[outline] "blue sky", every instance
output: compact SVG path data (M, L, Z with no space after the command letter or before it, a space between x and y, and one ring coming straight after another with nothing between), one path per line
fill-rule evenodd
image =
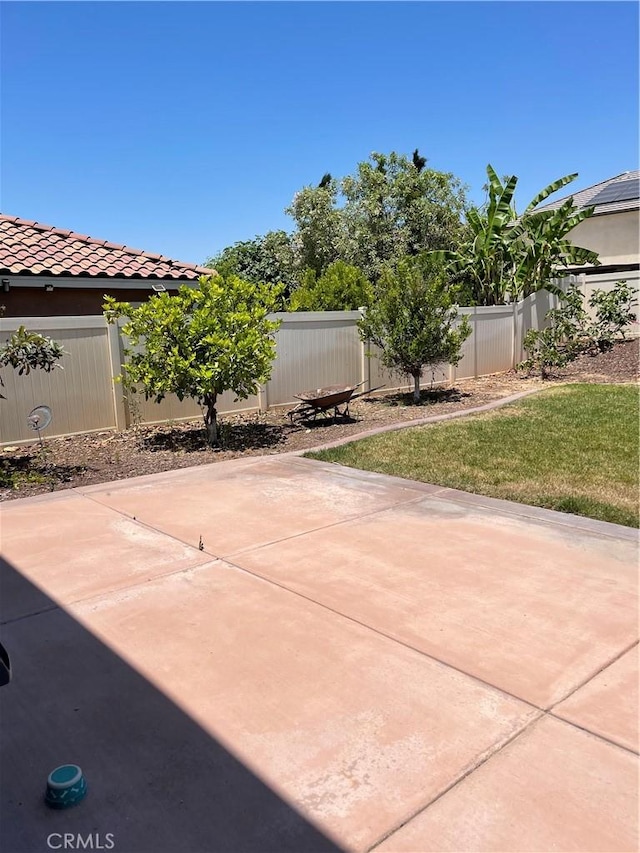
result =
M453 172L469 185L471 198L481 202L486 163L520 178L518 200L521 206L552 179L578 171L577 189L638 166L638 7L636 3L601 2L320 2L185 2L37 3L1 2L2 136L1 211L192 262L201 262L225 246L271 229L292 228L284 210L298 188L317 183L326 171L341 178L374 151L407 153L418 147L433 168Z

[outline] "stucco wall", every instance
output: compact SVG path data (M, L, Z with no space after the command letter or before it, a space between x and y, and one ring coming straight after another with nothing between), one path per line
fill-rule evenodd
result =
M639 263L640 257L640 210L594 216L585 220L570 232L570 238L574 244L590 249L599 253L599 258L602 265Z

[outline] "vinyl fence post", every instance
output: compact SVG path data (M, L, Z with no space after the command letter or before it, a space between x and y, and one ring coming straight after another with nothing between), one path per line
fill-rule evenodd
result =
M122 372L122 357L120 328L118 322L111 324L107 324L107 335L112 381L111 386L115 425L118 430L126 429L130 424L129 412L126 403L123 386L121 382L116 382L115 377L119 376Z
M474 357L473 364L473 377L478 379L478 354L477 341L479 324L477 310L477 306L473 306L473 353Z
M368 391L371 387L371 360L367 355L367 351L370 343L360 337L361 368L360 373L360 379L363 384L364 382L363 389ZM363 318L366 310L366 307L359 307L358 311ZM359 334L357 328L355 333Z
M260 412L266 412L268 409L268 383L258 386L258 406Z
M579 287L585 300L587 299L587 285L586 274L582 273L578 275Z

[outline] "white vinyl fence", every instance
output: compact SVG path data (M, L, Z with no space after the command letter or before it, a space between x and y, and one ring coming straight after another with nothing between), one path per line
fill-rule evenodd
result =
M31 409L43 403L51 407L54 419L45 434L49 437L112 429L123 429L135 422L154 423L199 417L201 413L197 403L169 398L159 404L144 400L142 393L135 396L133 405L124 398L121 385L112 379L121 373L124 343L119 325L108 326L102 316L19 318L0 319L0 342L22 324L61 343L67 354L61 359L62 368L49 373L37 370L21 377L12 367L3 370L5 400L0 400L0 444L19 443L35 439L26 422ZM329 385L363 383L364 390L383 385L389 390L409 387L407 377L391 374L383 368L375 352L369 358L357 332L358 311L282 313L274 316L282 322L276 337L277 353L270 381L249 399L236 401L228 391L219 399L218 410L221 415L295 404L294 393ZM459 309L468 316L473 330L463 347L463 358L457 366L441 365L423 374L423 386L490 374L510 369L523 359L522 339L529 328L542 328L547 311L556 304L556 298L543 291L513 305Z

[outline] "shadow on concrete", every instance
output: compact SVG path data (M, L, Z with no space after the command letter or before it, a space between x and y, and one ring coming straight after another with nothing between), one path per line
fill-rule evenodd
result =
M117 853L274 853L341 850L282 799L173 702L8 563L0 559L0 639L11 656L13 681L0 689L1 750L0 845L7 853L36 853L63 848L64 833L92 837L92 849L112 849ZM69 810L53 811L44 804L43 796L49 771L63 763L80 764L89 787L86 799Z

